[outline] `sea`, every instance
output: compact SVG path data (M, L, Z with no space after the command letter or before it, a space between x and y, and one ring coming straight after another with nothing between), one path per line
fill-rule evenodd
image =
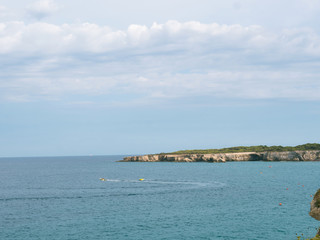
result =
M125 156L85 156L81 157L40 157L18 158L0 158L0 240L52 239L57 240L107 239L122 240L126 239L143 240L171 239L175 240L206 239L291 240L301 236L301 240L314 236L320 223L308 215L313 194L320 188L320 162L242 162L212 163L196 162L192 163L160 162L116 162Z

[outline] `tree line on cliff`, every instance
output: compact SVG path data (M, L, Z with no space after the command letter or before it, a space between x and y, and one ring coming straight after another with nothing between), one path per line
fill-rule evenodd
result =
M224 153L228 153L249 152L274 152L295 151L303 151L320 150L320 144L316 143L308 143L306 144L294 146L268 146L264 145L252 146L241 146L225 148L217 149L204 149L186 150L182 150L174 152L168 153L159 153L162 154L205 154Z

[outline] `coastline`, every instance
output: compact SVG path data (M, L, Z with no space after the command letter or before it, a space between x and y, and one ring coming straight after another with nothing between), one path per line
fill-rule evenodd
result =
M269 162L278 161L291 161L295 162L304 161L320 161L320 150L310 150L306 151L295 151L273 152L269 151L263 152L250 152L228 153L199 154L152 154L137 156L133 156L125 157L118 162L229 162L238 161L236 162L245 161L271 161Z

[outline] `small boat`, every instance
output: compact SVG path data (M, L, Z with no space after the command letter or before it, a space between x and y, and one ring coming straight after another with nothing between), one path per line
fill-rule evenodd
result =
M140 178L139 181L144 181L144 178Z

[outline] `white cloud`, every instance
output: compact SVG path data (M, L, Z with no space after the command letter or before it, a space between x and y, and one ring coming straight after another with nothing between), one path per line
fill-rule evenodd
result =
M55 2L54 0L40 0L38 1L33 3L32 5L28 6L26 10L27 10L28 14L38 19L42 19L48 16L49 16L55 12L59 9L59 7Z
M82 100L80 96L102 96L111 103L117 101L107 96L121 96L131 102L151 101L157 99L171 99L204 96L217 98L262 99L279 98L313 100L320 100L320 86L319 77L320 37L311 29L287 29L280 32L269 32L260 26L205 24L197 22L187 22L169 21L163 25L155 23L149 27L141 25L131 25L125 30L113 30L109 27L86 23L57 25L41 22L30 24L22 22L0 23L0 62L5 68L0 74L0 96L7 101L37 101L41 99L57 100L69 96L77 96L76 102L87 102L92 100Z
M185 51L202 52L226 51L230 50L259 53L271 50L276 54L292 54L294 53L311 55L318 54L320 49L320 40L318 35L310 29L293 29L285 30L280 33L271 33L259 26L223 25L215 24L202 24L198 22L188 22L182 23L175 21L169 21L164 24L159 24L155 23L150 27L138 25L130 25L127 30L113 30L109 27L86 23L80 24L69 24L57 25L41 22L30 24L26 24L23 22L9 22L0 24L0 53L23 53L31 55L44 54L68 54L77 52L80 53L88 52L93 53L105 53L117 51L128 50L145 54L151 54L157 51L177 51L181 50Z

